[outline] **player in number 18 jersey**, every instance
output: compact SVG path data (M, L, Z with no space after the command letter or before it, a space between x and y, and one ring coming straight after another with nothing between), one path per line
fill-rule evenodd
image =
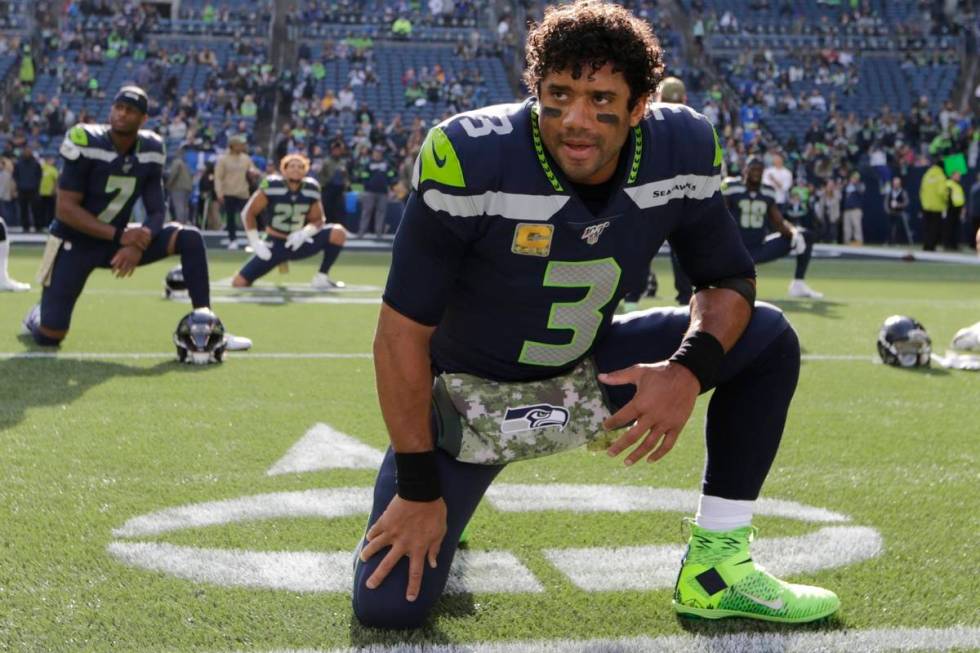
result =
M824 295L810 288L804 280L812 255L814 241L812 232L793 225L784 219L776 203L775 188L762 184L763 164L760 159L750 159L746 166L745 179L729 178L723 185L723 197L740 230L743 241L756 264L765 263L792 254L796 256L796 267L793 280L789 287L789 296L819 299Z

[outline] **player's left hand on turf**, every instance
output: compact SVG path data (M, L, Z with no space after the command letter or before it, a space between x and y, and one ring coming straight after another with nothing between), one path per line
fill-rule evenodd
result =
M135 246L124 246L117 251L110 262L114 275L119 278L124 278L130 276L138 265L142 256L142 250Z
M598 376L599 381L607 385L619 385L632 384L637 387L635 397L618 411L603 422L603 428L610 430L617 429L633 423L632 427L606 450L610 456L616 456L636 443L641 443L626 457L625 464L631 465L646 456L649 462L657 461L670 451L691 414L701 385L691 372L681 364L665 362L653 364L640 364L618 371Z

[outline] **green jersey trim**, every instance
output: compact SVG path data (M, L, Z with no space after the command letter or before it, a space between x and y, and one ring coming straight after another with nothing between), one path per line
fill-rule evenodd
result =
M419 183L431 180L446 186L461 188L466 187L462 169L458 156L449 138L441 128L436 127L431 130L422 146L420 154L421 167Z

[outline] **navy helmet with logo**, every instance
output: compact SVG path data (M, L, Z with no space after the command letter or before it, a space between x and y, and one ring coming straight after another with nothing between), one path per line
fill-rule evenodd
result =
M922 324L913 318L907 316L893 315L886 319L880 329L877 342L877 349L884 363L901 367L912 367L929 366L931 354L931 339Z

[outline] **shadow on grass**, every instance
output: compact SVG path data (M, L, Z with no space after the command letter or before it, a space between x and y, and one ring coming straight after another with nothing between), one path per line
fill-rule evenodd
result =
M0 360L0 431L11 428L23 420L27 410L31 408L71 404L92 388L117 376L136 379L155 377L170 373L204 373L209 366L201 366L181 364L175 360L159 362L151 367L100 360L89 360L57 356L57 349L38 347L28 335L25 342L25 355ZM40 351L54 357L37 357L33 355ZM138 396L140 391L137 386L134 396Z
M472 594L456 594L448 596L444 595L435 605L431 615L423 627L413 630L386 630L364 627L352 614L350 625L350 644L356 648L375 646L411 645L443 645L455 643L455 639L433 624L434 618L443 617L453 619L471 617L477 613Z
M794 624L789 624L761 621L752 619L728 618L715 620L685 617L676 614L676 620L680 628L689 634L707 637L730 635L755 634L764 634L783 635L788 633L821 632L839 631L848 627L836 614L810 623Z

